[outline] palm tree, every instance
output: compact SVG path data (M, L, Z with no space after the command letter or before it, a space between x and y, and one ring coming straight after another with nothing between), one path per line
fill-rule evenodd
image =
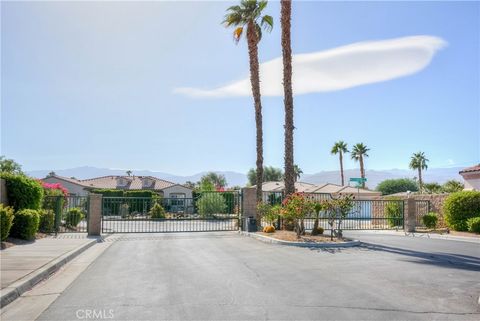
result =
M347 145L348 144L343 141L337 141L333 146L331 152L334 155L339 154L340 169L341 179L341 185L343 186L345 185L344 178L343 159L343 155L348 152Z
M235 27L233 34L235 42L239 42L246 28L246 35L249 55L250 77L255 110L256 132L256 148L257 156L256 165L257 185L256 194L257 202L262 201L263 156L263 142L262 113L259 70L258 51L258 44L262 36L262 28L270 32L273 27L273 18L268 15L261 15L267 5L267 1L247 0L242 0L239 5L228 7L224 22L226 27Z
M132 172L131 170L127 170L126 173L128 176L131 176Z
M292 64L291 41L291 0L281 0L281 27L282 33L281 38L283 62L283 76L284 98L285 122L285 138L284 136L285 152L284 158L285 166L285 194L288 195L295 192L295 188L294 184L298 177L295 172L294 157L293 134L294 128L293 113L294 109L293 104L292 79Z
M365 145L362 143L358 143L353 146L353 147L351 151L351 158L356 161L360 162L360 170L361 178L365 179L364 158L368 157L369 156L367 153L370 149ZM365 186L365 181L362 181L362 188L366 187Z
M429 161L426 157L424 153L425 152L418 152L416 153L415 153L411 156L411 160L409 166L411 169L419 171L418 172L418 174L419 190L421 194L423 189L422 170L426 170L428 168L427 163Z
M303 172L299 166L295 164L294 167L294 180L295 182L299 180L301 176L302 173L303 175ZM287 193L286 195L288 195Z

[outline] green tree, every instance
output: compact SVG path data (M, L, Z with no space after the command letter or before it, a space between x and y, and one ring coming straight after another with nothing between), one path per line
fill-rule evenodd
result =
M331 154L334 155L339 155L340 168L341 180L341 185L344 186L345 184L344 178L343 159L343 155L348 152L347 144L343 141L337 141L333 146L331 150Z
M294 180L295 182L298 181L303 173L302 169L297 165L294 165L294 176L295 180Z
M365 178L365 176L364 159L369 156L368 151L370 150L367 146L362 143L358 143L353 146L351 153L351 158L354 160L359 162L360 166L360 170L361 178ZM362 184L362 188L365 188L365 183L363 180Z
M259 69L258 50L258 44L262 37L262 28L270 32L273 27L273 18L268 15L263 15L263 11L267 5L267 1L247 0L242 0L239 5L232 6L228 8L224 21L226 27L235 27L233 34L236 43L239 42L246 28L246 34L249 56L250 74L250 78L255 109L256 133L256 150L257 154L256 167L256 176L257 188L256 193L257 203L262 200L263 157L263 141L262 112Z
M23 174L21 167L21 165L16 162L12 159L6 159L5 156L0 156L0 172L4 173L19 174Z
M265 182L272 181L282 181L284 176L283 172L280 168L276 168L272 166L265 166L263 170L263 180L261 180ZM256 185L257 174L256 170L252 168L247 174L248 181L250 186Z
M204 193L197 202L198 211L202 218L207 218L211 217L216 214L224 214L227 209L227 205L224 197L219 193Z
M294 144L293 140L294 128L294 110L292 84L292 61L291 38L291 0L281 0L281 37L283 64L283 77L284 99L285 121L284 147L285 153L284 158L285 180L285 194L289 195L295 192L295 182L299 179L298 166L294 165Z
M441 193L442 191L442 187L439 183L433 182L431 183L424 183L423 186L425 192L429 194Z
M454 180L450 180L446 182L445 182L442 187L442 191L446 193L453 193L461 191L464 189L464 184L458 181Z
M184 185L185 187L193 189L195 189L199 186L197 184L191 181L186 181Z
M132 175L132 171L131 170L127 170L126 172L127 176L131 176Z
M414 180L406 178L402 178L398 179L388 179L383 181L377 185L376 190L382 193L382 195L387 195L409 191L413 192L418 191L418 185Z
M429 160L425 156L424 152L416 152L418 153L414 153L411 157L411 160L409 166L412 170L417 170L418 172L418 176L419 188L421 194L423 190L422 170L426 170L429 166L427 164Z
M203 184L202 182L209 181L213 185L215 189L219 189L224 188L227 186L227 181L224 175L222 174L218 174L214 172L209 172L201 177L201 185Z

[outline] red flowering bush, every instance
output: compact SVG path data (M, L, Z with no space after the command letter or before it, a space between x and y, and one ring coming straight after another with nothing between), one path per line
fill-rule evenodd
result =
M68 202L68 201L67 197L69 193L68 190L59 183L48 183L41 181L40 181L44 190L45 199L44 202L44 206L42 206L46 209L50 209L55 211L55 199L49 196L63 196L62 203L62 207L66 207Z
M305 233L304 222L304 218L310 213L314 212L314 203L310 199L306 197L304 193L294 193L289 195L283 200L282 204L282 208L280 214L287 220L291 220L295 221L295 230L298 237Z

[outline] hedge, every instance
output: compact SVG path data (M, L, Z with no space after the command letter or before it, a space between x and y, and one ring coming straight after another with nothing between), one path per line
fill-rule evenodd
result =
M423 223L427 228L434 229L436 228L438 220L438 217L436 213L432 212L430 212L422 217L422 221Z
M1 237L1 241L3 241L8 237L12 224L14 216L14 212L13 208L5 206L4 205L0 203L0 223Z
M55 232L55 214L53 210L49 209L43 209L38 211L40 220L39 223L39 230L40 232L49 233Z
M467 220L474 217L480 217L480 191L462 191L460 192L452 193L445 200L443 208L445 216L445 220L448 226L453 229L459 231L467 231L468 227Z
M467 220L468 230L470 232L476 233L480 233L480 217L475 217Z
M11 236L27 240L31 240L35 238L35 235L38 230L40 218L38 213L36 210L28 209L24 209L19 211L14 214L13 224L10 233Z
M111 189L95 189L91 190L91 193L100 194L105 197L122 197L124 196L124 192L123 190Z
M24 175L16 175L5 173L0 173L1 178L5 179L9 204L11 206L17 211L24 209L32 209L36 210L41 208L43 200L44 192L43 188L40 182Z

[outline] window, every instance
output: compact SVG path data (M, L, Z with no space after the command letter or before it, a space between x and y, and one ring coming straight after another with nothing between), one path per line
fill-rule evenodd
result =
M185 193L172 193L168 195L171 199L171 205L178 206L184 206L185 204L185 197L186 197Z

